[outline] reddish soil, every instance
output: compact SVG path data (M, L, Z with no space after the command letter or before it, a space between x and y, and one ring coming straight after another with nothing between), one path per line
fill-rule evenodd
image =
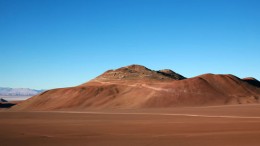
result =
M106 110L70 111L21 112L0 112L1 138L1 145L6 146L47 146L83 146L134 146L196 146L259 146L260 140L260 112L260 104L252 105L236 105L205 107L173 108L167 108L123 110Z
M153 71L143 66L133 65L113 70L108 71L87 83L75 87L50 90L35 96L13 107L12 110L77 110L100 109L128 109L151 108L179 107L192 106L224 105L235 104L242 104L259 103L260 93L259 81L252 78L242 79L232 75L222 75L206 74L191 78L186 79L186 78L170 70Z

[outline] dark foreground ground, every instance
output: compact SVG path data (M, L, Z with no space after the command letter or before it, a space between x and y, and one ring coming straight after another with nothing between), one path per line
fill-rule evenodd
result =
M147 110L135 110L105 111L65 112L8 112L4 110L0 111L0 124L1 128L0 135L0 145L3 146L260 146L260 105L241 105L239 106L228 106L193 108L151 109Z

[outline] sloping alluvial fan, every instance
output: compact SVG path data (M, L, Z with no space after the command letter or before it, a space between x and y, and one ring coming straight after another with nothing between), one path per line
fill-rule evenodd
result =
M113 70L109 70L96 78L84 84L74 87L49 90L35 96L11 108L11 110L74 110L97 109L120 108L124 108L128 109L135 108L146 108L192 106L202 106L215 105L236 104L259 103L260 93L259 81L253 78L241 79L232 75L224 75L206 74L191 78L186 78L168 69L156 71L151 70L143 66L137 65L132 65Z

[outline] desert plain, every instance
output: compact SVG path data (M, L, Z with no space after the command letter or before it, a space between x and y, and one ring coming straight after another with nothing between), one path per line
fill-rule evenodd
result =
M0 137L1 141L0 146L47 146L110 146L199 146L259 146L260 142L260 104L245 104L243 105L233 105L215 106L193 107L165 108L120 110L116 109L75 111L64 110L50 111L18 111L0 110L0 120L1 130Z
M156 71L152 70L140 65L132 65L113 70L109 70L92 80L80 85L74 87L62 88L48 90L32 97L24 101L15 103L10 109L0 109L0 123L1 127L0 138L0 146L102 146L260 146L260 82L254 78L244 78L242 79L230 74L205 74L190 78L185 77L168 69Z

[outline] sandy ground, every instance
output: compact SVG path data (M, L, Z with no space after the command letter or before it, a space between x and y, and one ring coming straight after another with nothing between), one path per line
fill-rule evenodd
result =
M90 111L66 111L44 112L9 112L5 110L0 111L0 123L1 127L0 138L0 145L7 146L36 146L79 146L169 146L260 146L260 105L238 105L236 106L225 106L203 107L182 108L160 109L124 110Z

